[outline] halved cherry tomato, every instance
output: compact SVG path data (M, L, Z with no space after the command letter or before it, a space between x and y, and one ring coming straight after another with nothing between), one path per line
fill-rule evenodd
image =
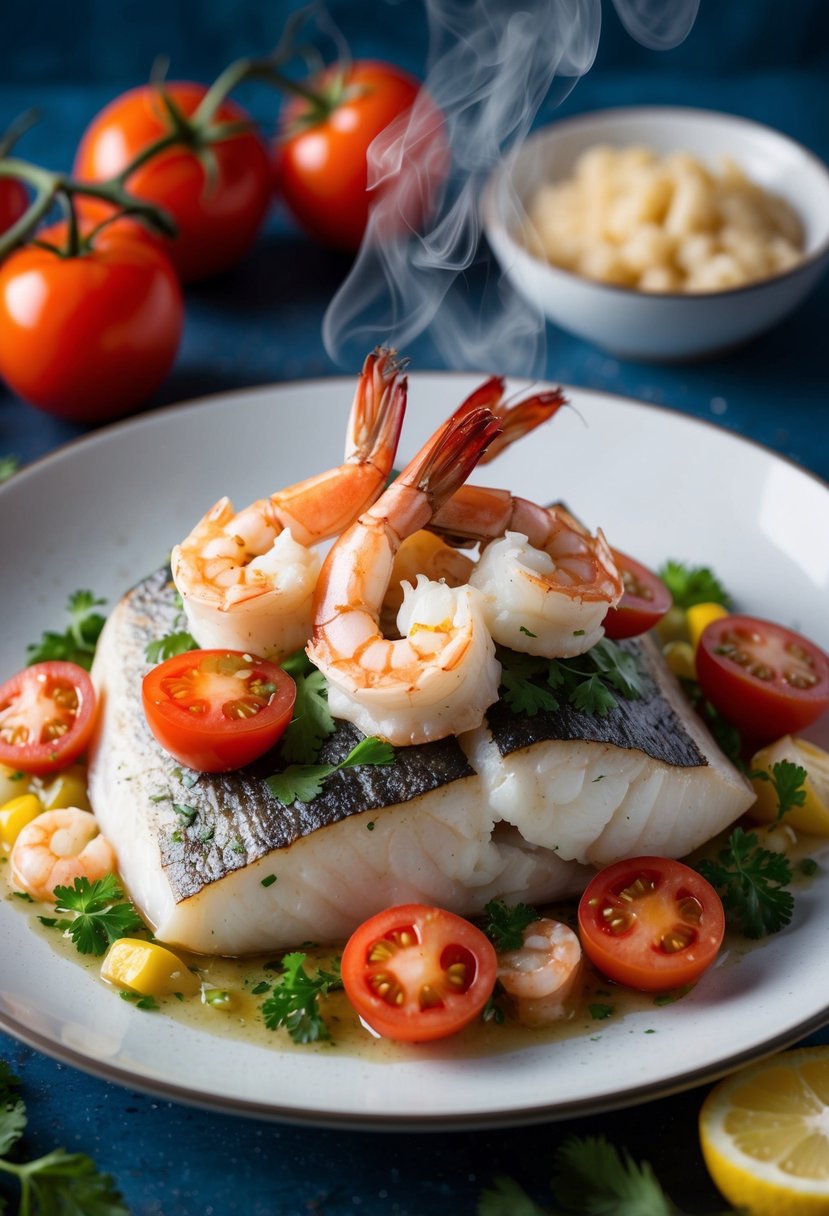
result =
M26 211L28 204L28 196L26 190L19 181L9 178L0 178L0 235L10 228Z
M304 100L291 101L282 112L282 135L276 146L276 175L278 188L296 219L315 238L333 247L353 252L359 249L376 193L368 190L368 149L373 140L396 121L410 122L401 163L389 167L378 190L395 192L394 215L384 227L383 236L418 227L431 208L436 190L446 174L449 158L441 112L425 94L416 102L421 82L390 63L357 60L346 67L336 64L310 85L324 102L320 111Z
M178 226L178 236L168 242L167 251L184 283L205 278L234 265L252 244L268 206L272 190L271 169L266 147L245 111L230 100L220 106L213 122L248 124L248 129L241 129L209 147L202 160L198 151L182 145L173 147L147 161L126 179L127 190L166 209ZM76 176L83 181L102 181L120 173L142 150L169 131L169 122L156 85L144 85L118 96L95 117L81 139L74 166ZM199 83L165 82L164 91L185 117L192 117L208 89ZM84 204L87 214L106 214L106 206L90 201ZM211 159L215 170L212 177L206 165Z
M382 911L363 923L346 943L341 962L341 972L346 994L358 1014L379 1035L401 1041L427 1041L451 1035L473 1020L481 1011L494 988L498 960L493 946L480 930L454 913L423 905L411 903Z
M663 582L646 567L627 555L614 549L612 554L624 584L624 593L617 607L609 610L603 622L606 637L616 640L640 635L655 625L672 606L672 596Z
M0 762L20 771L36 775L46 775L68 766L85 750L93 730L96 699L93 685L87 672L71 662L51 660L28 667L4 683L0 689Z
M143 402L161 383L175 359L183 325L182 292L169 258L153 239L139 239L126 219L106 228L95 237L93 249L73 257L30 244L10 254L0 266L0 375L19 396L51 414L74 421L97 423L116 418ZM60 248L66 240L66 224L59 224L38 234L39 238Z
M708 625L701 635L696 652L697 676L705 697L750 743L768 742L786 734L798 733L819 718L829 707L829 657L814 643L785 627L750 616L729 615Z
M276 664L237 650L192 650L166 660L145 675L142 687L143 706L149 727L161 746L187 767L206 772L224 772L245 766L274 746L290 722L296 693L294 681Z
M597 968L612 980L642 991L664 991L695 982L716 958L724 933L724 915L721 900L712 886L694 870L677 861L656 857L641 857L616 863L599 872L589 883L577 909L582 948Z

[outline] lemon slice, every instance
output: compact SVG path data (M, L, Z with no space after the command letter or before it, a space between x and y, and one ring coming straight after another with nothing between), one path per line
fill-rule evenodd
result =
M751 770L770 771L774 763L787 760L804 768L808 775L805 785L806 799L803 807L794 807L785 813L784 822L797 830L820 835L829 835L829 753L809 741L787 735L757 752L751 760ZM762 822L772 821L777 815L777 798L773 784L769 781L754 779L752 783L758 800L748 811L752 818Z
M718 1084L708 1095L700 1111L699 1127L702 1152L711 1177L723 1195L731 1204L748 1209L755 1216L825 1216L829 1211L829 1047L823 1046L789 1051L742 1070Z

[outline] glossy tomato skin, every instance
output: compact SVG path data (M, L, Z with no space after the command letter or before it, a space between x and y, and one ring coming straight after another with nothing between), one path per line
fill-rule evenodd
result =
M189 651L164 661L145 676L142 687L142 699L148 725L161 746L188 768L205 772L225 772L244 767L273 747L290 723L296 692L294 681L276 664L239 651L215 649ZM245 672L243 684L237 672Z
M420 904L408 904L381 911L362 924L348 940L341 959L341 973L346 994L357 1013L378 1034L401 1042L433 1041L457 1032L479 1015L494 988L498 960L493 946L482 932L466 920L450 912Z
M0 266L0 375L19 396L50 413L75 422L98 423L121 416L142 403L163 381L175 358L181 336L184 312L180 286L170 261L154 240L137 239L129 227L116 224L96 236L93 250L71 258L31 245L15 251ZM40 232L41 239L61 245L66 237L65 224Z
M178 236L168 242L168 252L183 283L204 279L232 267L250 249L267 211L272 191L271 167L266 145L253 127L210 146L216 162L216 181L210 181L196 152L182 146L171 148L137 169L125 182L129 191L166 209L178 225ZM145 148L168 131L156 87L144 85L120 95L98 114L82 136L75 162L75 175L83 181L102 181L119 173ZM207 91L203 85L189 82L171 82L164 85L169 96L187 118L192 116ZM230 100L221 105L213 122L250 122L247 112ZM101 205L89 200L85 205L88 214L101 214Z
M94 688L87 672L73 663L51 659L24 669L0 686L0 762L14 769L37 776L47 775L67 767L85 751L94 726L96 703Z
M374 192L369 193L367 152L372 140L403 114L411 110L421 86L418 80L395 66L378 61L358 60L349 66L345 86L346 96L324 120L303 127L300 122L309 105L301 100L291 102L284 110L281 137L276 145L275 174L278 189L297 221L315 240L350 253L359 249L366 227ZM449 159L442 119L437 108L424 94L416 106L416 131L407 143L407 159L414 168L407 180L402 214L390 222L391 233L407 227L417 228L429 211L438 186L446 174ZM337 65L321 78L317 85L323 93L338 69Z
M613 640L617 640L641 635L658 623L672 605L672 597L669 590L657 575L628 555L613 549L613 557L624 583L624 593L618 605L607 613L603 623L606 636Z
M14 179L6 178L0 178L0 235L8 230L26 211L28 204L28 195L22 184Z
M593 964L607 977L626 986L643 991L664 991L694 983L717 957L724 933L724 915L721 900L712 886L694 870L675 860L657 857L640 857L616 863L599 872L588 884L578 908L579 932L583 949Z
M704 695L719 712L739 730L745 741L752 744L769 742L787 734L797 734L818 719L829 707L829 658L818 646L791 630L759 618L733 614L710 623L702 633L696 651L697 676Z

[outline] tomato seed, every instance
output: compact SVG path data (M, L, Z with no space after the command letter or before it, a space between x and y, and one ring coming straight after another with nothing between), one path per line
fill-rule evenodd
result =
M702 916L702 904L693 896L687 896L680 901L678 911L682 920L687 923L699 924Z
M225 702L222 706L222 714L229 719L249 719L256 716L263 707L263 703L255 697L247 697Z
M791 642L786 647L787 652L794 658L812 667L814 666L814 661L813 657L810 653L797 643Z
M418 996L419 1005L421 1009L435 1008L443 1004L440 993L434 989L431 985L426 984L421 987Z
M658 946L662 951L669 954L676 953L685 949L693 943L697 935L691 928L684 926L678 926L659 937Z
M619 910L610 906L606 906L603 910L602 915L605 922L605 927L612 935L620 935L626 932L635 924L636 920L635 916L630 912Z
M742 667L748 667L753 661L753 656L744 650L738 649L734 649L730 655L731 659L737 664Z
M815 686L818 682L817 677L810 673L795 671L788 671L783 674L784 680L793 687L798 689L805 690L809 689Z
M447 982L454 988L461 989L465 987L467 975L467 965L461 962L457 962L450 965L445 972Z
M59 707L73 712L77 712L79 705L78 696L73 688L67 688L55 687L52 691L52 698L55 704Z
M774 679L775 671L766 664L759 662L753 664L749 669L750 674L759 679L768 682Z
M58 739L65 735L69 728L69 724L65 720L59 719L52 719L45 723L41 732L41 739L50 741Z
M652 893L656 888L656 884L653 879L640 875L630 884L620 892L619 897L627 902L631 902L637 899L640 899Z

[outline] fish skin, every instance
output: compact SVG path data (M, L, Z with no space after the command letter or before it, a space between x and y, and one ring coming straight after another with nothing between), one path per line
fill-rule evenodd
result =
M98 729L90 751L90 798L101 828L116 850L122 879L159 940L204 953L242 954L317 941L341 941L365 918L387 906L410 901L434 903L464 914L480 911L490 898L546 900L579 892L589 876L582 867L527 845L513 829L497 824L483 790L458 741L452 738L405 750L392 766L366 766L334 773L314 802L285 807L269 793L264 779L278 768L274 753L237 773L194 776L159 746L149 730L140 703L140 681L148 669L145 645L180 626L169 570L159 570L128 593L116 607L101 635L92 674L101 698ZM339 723L319 759L337 763L361 736L349 723Z

